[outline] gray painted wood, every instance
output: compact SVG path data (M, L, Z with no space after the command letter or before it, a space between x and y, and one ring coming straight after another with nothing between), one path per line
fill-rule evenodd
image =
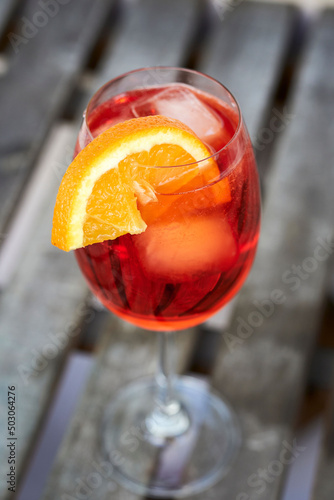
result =
M0 431L4 441L8 437L7 425L7 387L15 384L17 397L16 413L17 433L16 474L18 485L37 439L51 398L69 347L79 339L82 324L90 320L90 316L85 306L87 290L84 280L74 260L74 255L60 251L51 245L50 240L53 208L60 180L56 174L54 159L43 166L49 170L48 175L44 175L43 196L40 200L38 215L35 219L25 240L20 243L23 250L17 264L17 268L9 286L0 296L0 336L1 342L0 363ZM2 473L0 479L0 498L5 500L13 497L13 493L7 490L6 478L8 450L5 446L0 446L0 466ZM61 151L56 158L63 165L65 151ZM68 136L68 144L73 146L74 136L73 130Z
M229 88L238 101L253 141L270 109L268 107L272 100L280 78L282 65L288 48L292 32L295 28L298 14L294 8L287 6L248 2L229 2L230 8L223 13L218 9L213 9L212 15L212 25L207 39L201 50L197 65L198 69L214 77Z
M328 500L334 497L334 483L333 479L334 473L334 391L332 391L331 401L326 423L326 431L323 442L321 454L313 492L312 500Z
M100 34L100 31L113 4L113 0L84 0L61 5L56 2L60 11L55 15L37 16L41 9L36 0L28 0L25 8L15 26L15 31L11 34L22 38L12 38L12 46L8 51L10 55L9 71L0 81L0 106L1 110L0 125L0 231L1 233L15 205L43 142L54 120L61 115L74 87L76 80ZM28 22L40 24L38 29L32 25L30 35L26 27ZM23 16L28 20L24 21Z
M302 61L301 69L288 108L294 115L284 132L277 149L275 160L266 183L267 190L260 243L255 264L248 280L241 293L231 326L222 338L221 346L213 375L213 384L234 406L239 416L244 436L244 442L240 455L227 476L209 492L213 498L245 500L251 498L270 500L279 499L287 466L285 459L297 460L303 450L295 449L296 457L283 451L293 444L295 438L292 429L305 386L308 361L318 330L323 306L328 264L334 250L333 227L334 200L332 194L334 175L333 165L334 149L333 137L334 89L334 11L323 14L316 26ZM271 306L267 305L267 312L260 314L256 302L267 301L271 298ZM297 270L292 266L303 266L301 278L296 277ZM279 297L285 301L280 304L272 302L273 294ZM240 335L240 318L248 325ZM227 338L226 333L235 336Z

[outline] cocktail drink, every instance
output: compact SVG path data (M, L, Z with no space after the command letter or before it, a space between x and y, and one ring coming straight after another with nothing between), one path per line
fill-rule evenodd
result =
M239 122L238 109L209 94L182 83L164 85L125 92L110 98L101 104L91 104L93 110L88 110L86 125L94 138L118 122L141 116L162 115L181 120L195 132L213 154L220 152L215 156L216 168L209 165L201 166L206 176L198 176L161 186L159 191L149 192L146 186L137 198L139 210L148 228L138 235L125 234L115 239L87 246L76 251L78 262L91 288L106 307L125 319L145 328L154 330L179 329L194 325L203 321L231 298L239 288L247 275L255 253L259 228L259 197L257 187L257 175L250 142L244 130L239 130L238 144L231 144L228 151L223 150L234 136ZM177 176L177 167L172 170L167 167L164 172L171 177ZM85 145L85 140L77 143L77 152ZM238 149L243 146L242 155Z
M54 243L66 250L75 249L76 257L89 286L105 306L117 315L143 328L160 331L161 353L157 381L147 380L136 382L121 392L109 407L105 420L103 445L121 484L141 494L173 497L187 495L204 489L217 480L229 465L238 446L239 436L233 413L226 404L193 379L185 376L175 380L166 368L168 361L167 342L172 332L202 323L235 295L246 278L252 264L259 234L260 202L258 179L252 147L237 103L227 89L214 80L197 72L175 68L152 68L129 73L108 83L97 92L88 105L77 142L71 177L71 188L66 180L60 197L67 196L67 202L57 200L54 223ZM124 438L134 427L143 436L140 445L134 451ZM185 456L175 472L175 460L180 453ZM79 185L77 201L73 202L73 185ZM114 463L115 449L123 459ZM94 165L87 174L87 164ZM71 225L63 222L71 218Z

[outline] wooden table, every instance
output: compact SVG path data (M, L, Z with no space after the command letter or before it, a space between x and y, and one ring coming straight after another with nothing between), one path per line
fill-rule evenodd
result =
M7 437L7 386L16 386L18 423L16 469L18 487L29 463L65 362L73 348L94 348L94 368L57 457L42 499L46 500L75 498L76 480L89 478L98 449L98 435L103 409L116 390L130 380L155 371L155 337L94 308L72 255L68 255L50 246L50 234L53 206L61 176L69 162L82 111L93 92L108 79L133 68L156 65L183 65L205 72L225 83L239 100L256 150L264 196L262 232L256 262L246 284L226 316L219 315L201 327L178 335L177 363L179 372L201 372L215 389L227 397L239 415L244 435L243 447L231 471L218 485L192 499L279 500L288 467L282 458L296 443L295 425L307 383L309 366L327 299L331 257L333 253L334 175L334 11L327 10L311 21L294 7L245 2L227 2L227 10L196 0L145 0L131 1L93 0L43 2L50 7L43 10L37 0L1 0L0 11L1 48L0 69L0 226L1 242L0 265L0 329L1 341L0 364L1 381L0 428L3 444ZM328 500L334 497L334 422L332 410L314 492L314 500ZM115 486L103 479L91 498L133 500L139 498ZM8 449L4 444L0 449L1 469L0 496L3 500L15 498L6 483ZM245 333L240 327L240 317L250 326ZM296 461L300 451L294 449Z

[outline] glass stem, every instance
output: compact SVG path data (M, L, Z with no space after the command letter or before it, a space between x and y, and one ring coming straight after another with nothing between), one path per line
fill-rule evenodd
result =
M177 399L174 392L174 381L175 377L174 368L174 359L173 350L175 338L174 332L159 332L159 348L158 367L156 375L157 392L155 402L155 407L146 419L146 427L152 437L160 439L172 438L180 435L187 431L190 425L190 422L187 411Z
M159 332L158 343L159 341L159 350L158 367L156 377L158 388L157 403L161 410L167 414L165 415L179 411L180 405L174 398L174 379L175 377L173 353L174 349L175 336L174 332Z

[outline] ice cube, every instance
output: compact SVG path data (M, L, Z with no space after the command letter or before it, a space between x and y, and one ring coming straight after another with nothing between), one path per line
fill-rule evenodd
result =
M142 266L150 276L169 282L178 282L187 281L198 278L208 273L219 273L229 270L236 262L238 255L238 244L227 221L215 215L215 216L190 217L185 220L180 220L162 224L155 223L150 226L141 234L133 237Z
M156 94L149 98L143 98L134 103L132 107L133 114L137 117L155 114L156 115L162 115L179 120L191 128L202 141L208 144L215 142L215 139L222 129L223 123L221 119L185 85L170 85L169 87Z

